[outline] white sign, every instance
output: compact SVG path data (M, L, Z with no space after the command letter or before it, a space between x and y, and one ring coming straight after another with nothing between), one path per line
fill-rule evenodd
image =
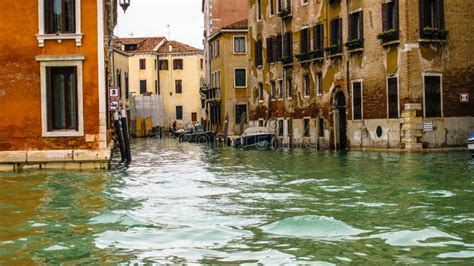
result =
M120 89L118 88L112 87L110 88L109 89L109 97L112 98L120 98Z
M112 111L116 111L120 110L120 101L118 100L110 100L109 103L109 110Z
M425 132L432 131L433 131L433 123L431 122L425 122L424 121L423 126Z
M460 102L463 103L469 103L469 93L460 93Z

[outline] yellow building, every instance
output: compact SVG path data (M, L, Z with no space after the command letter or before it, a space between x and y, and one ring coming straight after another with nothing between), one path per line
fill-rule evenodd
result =
M248 59L249 61L247 42L247 21L246 19L224 27L213 35L209 40L210 48L210 66L211 70L210 81L210 88L206 91L207 105L207 109L210 129L216 131L223 132L228 128L228 135L241 134L241 130L248 120L248 92L247 88L248 84ZM228 123L227 128L225 122L228 116Z
M155 94L162 95L165 115L163 127L170 128L176 120L178 127L182 127L187 123L201 121L201 105L199 92L200 86L200 79L204 76L203 63L203 50L175 41L170 41L163 37L150 37L148 38L114 38L114 57L115 84L122 89L122 100L125 105L129 106L128 98L139 95L150 95Z

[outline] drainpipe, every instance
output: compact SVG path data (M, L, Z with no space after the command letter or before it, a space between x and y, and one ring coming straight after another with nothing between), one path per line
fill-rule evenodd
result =
M348 54L346 54L347 58L346 59L346 77L347 89L347 93L348 97L346 97L346 107L345 109L346 113L345 118L346 116L346 121L345 126L346 124L346 129L344 130L346 135L345 137L346 139L346 143L344 148L347 149L347 119L347 102L350 98L349 96L351 95L350 82L350 55ZM350 13L349 9L350 5L350 0L346 0L346 17L349 22L349 17ZM348 23L346 23L347 25L348 27ZM346 28L349 29L349 27ZM363 119L363 114L362 117Z

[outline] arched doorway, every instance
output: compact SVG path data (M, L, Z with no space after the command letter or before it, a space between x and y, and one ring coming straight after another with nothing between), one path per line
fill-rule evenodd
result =
M336 150L346 150L347 146L347 136L346 131L347 127L346 110L346 97L344 93L340 88L336 88L334 92L333 101L334 126L334 142Z

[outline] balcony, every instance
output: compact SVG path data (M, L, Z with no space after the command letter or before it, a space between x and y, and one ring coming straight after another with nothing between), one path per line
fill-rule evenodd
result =
M207 101L220 101L221 97L221 89L217 87L215 87L210 89L206 92L207 96Z
M435 28L425 27L420 32L420 38L421 38L420 42L445 42L447 39L448 35L448 31L444 29L439 29Z
M298 54L295 56L298 60L298 61L302 62L311 60L316 59L322 58L323 56L323 52L320 50L316 50L312 51Z

